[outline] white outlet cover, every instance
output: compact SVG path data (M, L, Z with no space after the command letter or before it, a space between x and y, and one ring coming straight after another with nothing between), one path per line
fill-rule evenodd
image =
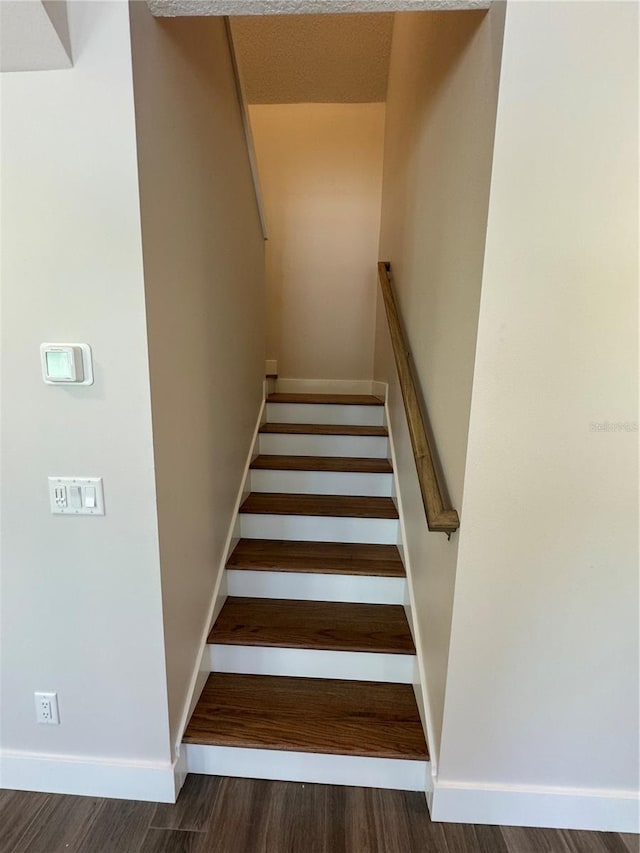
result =
M85 515L105 516L105 511L102 478L60 477L48 477L48 484L50 508L52 514L77 515ZM79 493L80 499L76 498Z
M58 725L60 721L57 694L54 692L36 692L34 696L36 715L36 719L38 723L54 725Z

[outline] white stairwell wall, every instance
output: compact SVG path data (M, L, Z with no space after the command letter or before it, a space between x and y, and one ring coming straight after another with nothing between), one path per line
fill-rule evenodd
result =
M203 631L209 618L208 606L224 562L226 545L263 395L264 341L264 245L225 24L220 18L155 20L142 2L131 3L134 93L135 97L155 464L171 738L177 743Z
M434 721L433 757L437 763L431 815L437 820L626 831L639 831L638 724L638 622L637 293L638 219L637 196L638 11L636 3L508 3L501 68L502 3L477 16L397 16L389 88L381 257L391 262L401 310L453 502L461 515L461 529L451 540L426 532L412 455L381 311L378 316L375 377L390 381L389 401L411 558L415 562L429 701ZM417 83L433 72L435 83L416 98Z

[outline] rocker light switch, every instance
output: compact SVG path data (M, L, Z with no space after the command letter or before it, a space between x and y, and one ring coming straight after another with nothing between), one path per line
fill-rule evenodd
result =
M102 481L100 478L48 477L51 514L80 515L105 515Z

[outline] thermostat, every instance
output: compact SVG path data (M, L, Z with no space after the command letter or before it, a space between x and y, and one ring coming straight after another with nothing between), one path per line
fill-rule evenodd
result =
M89 345L80 343L43 343L40 347L42 369L44 383L53 385L64 384L89 385L93 384L93 374L91 352Z

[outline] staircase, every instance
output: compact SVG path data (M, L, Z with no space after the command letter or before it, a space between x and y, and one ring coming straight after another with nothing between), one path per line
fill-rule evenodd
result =
M428 774L428 752L412 686L417 682L416 652L405 609L408 600L405 572L398 547L399 527L383 402L373 395L272 394L266 398L266 422L261 426L249 475L250 492L239 508L239 541L227 561L225 587L228 595L210 632L207 649L211 672L183 737L185 760L188 772L425 791Z

